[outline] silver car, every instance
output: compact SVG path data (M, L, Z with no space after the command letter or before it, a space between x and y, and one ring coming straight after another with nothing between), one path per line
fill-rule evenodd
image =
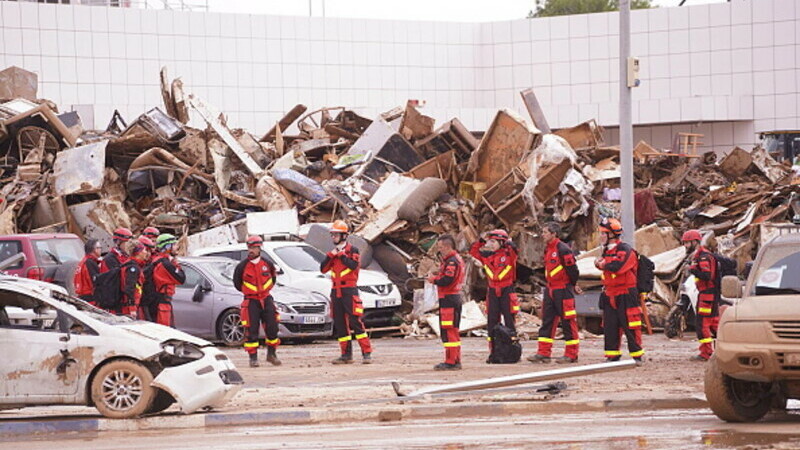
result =
M190 334L232 346L239 345L244 341L244 330L240 323L240 305L242 301L242 294L234 287L232 279L234 270L238 262L229 258L201 257L187 257L178 259L186 275L186 282L176 288L173 303L176 328ZM279 338L307 341L331 337L333 327L327 299L322 295L308 292L278 284L271 291L280 315Z

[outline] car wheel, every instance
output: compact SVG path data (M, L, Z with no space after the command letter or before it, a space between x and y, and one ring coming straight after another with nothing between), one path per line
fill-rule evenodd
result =
M668 313L664 331L666 337L670 339L683 337L683 333L686 327L686 316L682 307L678 304L674 304Z
M239 346L244 342L245 334L244 328L241 324L241 317L239 309L232 308L225 311L218 320L217 329L217 337L225 346Z
M772 406L774 395L771 391L771 384L745 381L732 378L721 372L717 364L716 356L712 356L706 369L704 383L705 393L710 407L716 416L728 422L754 422L765 416Z
M175 403L175 399L167 392L161 389L157 389L157 393L155 398L150 407L147 411L147 414L153 414L161 412L165 410Z
M146 367L136 361L128 360L115 360L101 367L93 379L91 387L91 394L94 405L101 414L110 418L130 418L137 417L147 412L150 408L156 395L156 388L152 387L153 375Z

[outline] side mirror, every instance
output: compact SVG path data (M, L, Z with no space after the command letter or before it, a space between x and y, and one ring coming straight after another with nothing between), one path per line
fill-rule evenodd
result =
M206 292L203 287L201 282L201 284L196 285L193 290L192 299L193 302L198 302L196 303L202 302Z
M204 279L200 284L202 292L209 292L213 291L212 286L209 281Z
M280 275L285 273L281 266L277 265L275 265L276 274Z
M744 271L743 272L743 276L745 280L748 279L754 263L754 261L748 261L750 262L745 263Z
M726 276L722 279L721 293L723 297L729 298L733 298L737 299L742 297L742 283L737 276L730 275Z

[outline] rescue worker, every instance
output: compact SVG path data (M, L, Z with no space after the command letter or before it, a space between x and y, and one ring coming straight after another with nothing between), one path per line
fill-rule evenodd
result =
M692 259L687 271L694 276L698 294L698 298L695 319L695 327L699 344L699 354L690 358L696 361L706 361L713 355L713 337L717 331L719 320L719 303L721 296L720 287L718 283L718 272L717 261L712 252L701 244L702 236L698 230L690 230L683 234L682 241Z
M122 295L119 311L114 311L118 314L126 315L135 319L138 318L140 302L144 280L143 269L150 257L146 244L140 241L136 241L131 251L131 256L122 265L120 269L120 280Z
M463 260L455 249L456 245L455 240L451 235L444 235L439 237L436 245L440 262L440 269L427 278L429 282L436 285L440 311L439 321L441 337L445 351L445 361L435 366L433 370L461 370L461 359L460 322L462 305L461 292L465 276L465 268Z
M114 231L112 238L115 246L106 254L101 263L100 268L100 272L103 273L115 268L119 268L128 258L128 254L125 248L133 236L132 232L126 228L119 228Z
M259 329L262 324L266 334L267 356L266 361L276 366L281 365L281 361L277 358L276 350L280 342L278 335L278 328L279 316L273 298L270 293L276 281L276 271L272 263L261 257L261 249L264 240L259 236L251 236L246 239L247 249L247 258L239 263L235 269L233 279L235 287L243 293L244 299L241 305L241 322L246 331L246 339L244 343L244 349L249 354L250 367L259 367L257 353L259 345Z
M501 316L505 326L516 332L515 318L520 309L519 304L514 288L516 277L517 250L511 241L507 232L498 228L487 233L471 246L469 254L481 263L486 274L488 283L487 294L487 329L489 333L487 339L489 344L490 356L493 349L492 336L495 326L500 322Z
M145 228L142 232L142 236L149 238L152 242L156 242L160 234L160 232L157 228L149 226Z
M546 224L542 232L542 236L546 245L544 256L546 285L544 292L542 325L539 332L537 353L527 359L532 362L547 363L551 361L552 348L559 322L562 322L565 345L565 355L555 360L559 363L574 363L578 361L579 345L579 337L573 290L579 294L583 292L576 285L579 277L579 273L573 252L566 244L559 239L560 226L553 222Z
M637 284L638 256L628 244L621 242L622 224L615 218L604 218L600 225L601 241L604 253L594 261L595 266L602 271L601 278L603 289L600 298L600 307L603 311L604 344L605 356L608 361L618 361L621 357L620 347L622 335L626 336L629 352L638 365L643 364L642 331L642 311L638 297Z
M174 318L172 302L176 286L182 284L186 281L186 275L180 266L176 257L176 250L177 238L170 233L160 234L155 245L158 253L152 260L152 280L157 296L157 301L155 305L155 313L150 316L155 318L155 322L167 326L174 327ZM148 239L144 237L140 239Z
M332 282L331 301L334 323L334 335L338 340L340 348L340 356L332 361L333 364L353 364L352 339L356 339L361 350L363 364L372 364L372 346L364 325L362 319L364 311L362 302L358 294L357 284L360 270L360 251L347 242L349 227L343 220L337 220L330 226L330 233L334 247L326 256L321 265L321 272L330 273Z
M84 300L93 305L97 305L94 298L94 282L95 278L100 272L100 267L102 251L102 247L97 239L89 239L84 246L85 256L79 263L76 269L73 280L76 296Z

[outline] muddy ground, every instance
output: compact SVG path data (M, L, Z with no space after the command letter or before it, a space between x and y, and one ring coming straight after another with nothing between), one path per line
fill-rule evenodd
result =
M537 371L563 367L557 364L537 365L527 362L524 358L535 352L536 341L523 342L523 361L510 365L490 365L484 363L489 351L484 338L465 338L463 342L463 370L455 372L438 372L432 370L433 365L441 361L443 353L440 341L393 338L374 339L374 363L370 365L357 364L336 367L329 362L338 355L337 344L331 341L302 345L284 345L278 350L283 366L275 367L266 365L262 359L262 367L252 369L248 367L245 352L240 349L227 349L226 353L233 359L246 381L245 389L226 409L319 407L341 402L396 397L390 382L398 380L405 389ZM703 394L702 380L704 364L688 360L696 351L696 342L692 340L668 340L661 334L643 337L647 360L644 366L628 370L563 380L569 387L562 397L571 400L657 398L698 396ZM582 340L579 364L603 363L603 343L601 338ZM556 357L563 353L563 341L556 344ZM520 392L519 396L530 397L530 393ZM260 358L266 357L262 350Z

